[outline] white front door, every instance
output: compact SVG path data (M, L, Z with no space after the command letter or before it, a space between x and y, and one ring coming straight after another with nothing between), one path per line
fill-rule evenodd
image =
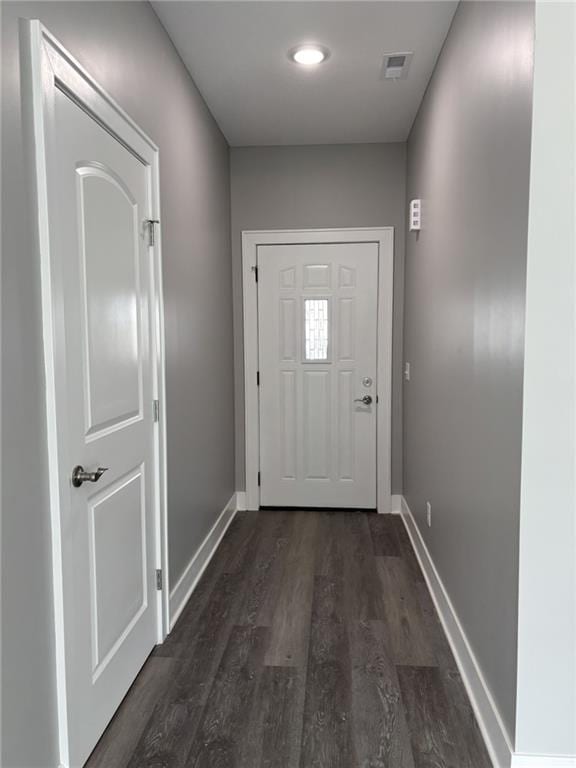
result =
M48 161L51 171L50 225L58 250L58 266L62 274L62 294L58 299L66 358L57 362L63 369L60 380L66 392L67 407L59 431L65 465L59 468L69 479L61 520L63 609L69 766L82 766L157 641L157 610L155 576L154 487L155 482L151 334L151 256L145 223L151 201L149 167L61 90L55 89L53 145ZM71 478L76 464L95 475L76 488ZM98 478L98 467L107 468Z
M262 506L376 508L378 246L375 242L347 243L268 245L257 246L260 397L260 498Z

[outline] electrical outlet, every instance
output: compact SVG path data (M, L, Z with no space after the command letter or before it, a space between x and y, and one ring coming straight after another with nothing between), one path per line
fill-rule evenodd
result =
M431 504L428 500L426 503L426 515L427 523L428 527L431 527L432 523L432 509Z

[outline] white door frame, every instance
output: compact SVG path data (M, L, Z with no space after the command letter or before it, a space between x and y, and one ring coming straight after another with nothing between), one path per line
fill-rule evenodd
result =
M392 512L391 495L391 480L392 344L394 227L377 228L318 229L300 230L244 231L242 235L244 364L245 414L246 509L258 509L260 504L260 490L258 484L258 473L260 465L259 410L259 392L257 384L258 360L258 298L255 274L259 246L289 244L356 243L376 243L378 247L378 325L377 360L378 384L377 435L377 509L380 514Z
M65 340L62 331L62 303L59 299L63 285L62 267L55 244L48 212L48 179L55 137L55 89L59 87L146 164L151 191L146 218L160 219L159 166L159 149L38 20L21 22L22 41L26 54L23 59L28 115L28 147L33 163L31 183L36 193L37 246L41 277L42 323L46 398L47 438L52 549L53 587L60 760L62 765L68 765L68 739L61 528L61 519L68 497L68 466L62 469L63 448L58 436L66 422ZM153 398L159 401L161 418L155 423L154 462L155 567L163 571L163 589L157 592L157 641L162 642L169 629L166 473L165 382L164 320L160 236L158 230L150 253Z

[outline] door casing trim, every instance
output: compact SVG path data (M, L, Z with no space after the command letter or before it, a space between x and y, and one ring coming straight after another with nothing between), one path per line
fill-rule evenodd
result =
M378 332L377 350L378 392L379 404L377 415L377 509L380 514L392 512L391 480L392 355L393 293L394 227L375 228L310 229L242 231L243 305L245 453L245 472L246 508L250 510L258 509L260 505L260 493L258 483L258 473L260 466L259 407L259 392L257 384L258 358L258 317L257 284L253 274L258 262L258 247L265 245L341 243L378 243Z
M63 507L67 504L67 473L61 470L63 448L58 436L65 419L63 376L65 351L62 339L58 339L59 310L58 293L61 286L57 252L53 245L49 213L49 184L50 150L54 143L55 120L54 89L58 86L145 163L149 180L148 219L160 219L159 153L157 146L38 20L20 20L26 139L30 159L29 184L35 195L35 243L40 272L41 314L43 343L51 537L55 638L55 654L60 765L69 766L69 756L64 621L64 605L61 520ZM162 276L161 232L157 231L154 246L150 246L152 303L151 324L153 398L159 400L160 418L154 425L154 492L155 568L162 568L164 588L156 593L157 641L162 642L169 629L169 601L167 529L165 354L164 335L164 310Z

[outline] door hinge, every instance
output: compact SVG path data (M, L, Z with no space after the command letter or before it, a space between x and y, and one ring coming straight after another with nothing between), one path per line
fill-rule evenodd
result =
M256 265L254 266L252 266L252 268L255 278L255 282L258 283L258 266Z
M260 373L261 372L257 371L257 386L260 386Z
M156 225L160 223L159 220L147 219L145 222L147 226L148 238L148 246L155 246L155 229Z
M159 422L160 418L160 408L159 401L160 400L157 399L153 400L153 418L154 422Z
M258 471L258 487L262 486L261 485L261 473L262 472Z
M157 569L156 572L156 589L160 592L163 588L163 574L161 569Z
M377 394L375 400L376 400L376 404L378 404L379 400L379 398Z

